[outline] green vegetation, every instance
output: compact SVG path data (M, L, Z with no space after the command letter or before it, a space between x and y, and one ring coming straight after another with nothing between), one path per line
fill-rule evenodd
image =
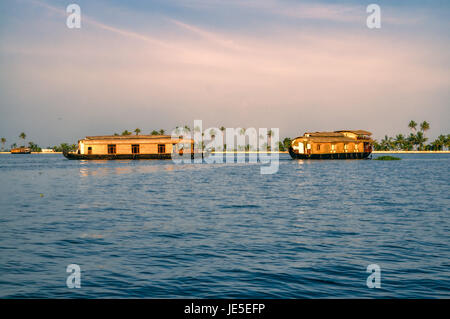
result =
M428 138L424 135L430 128L430 124L425 120L419 124L412 120L407 125L410 130L409 134L404 134L400 133L392 137L386 135L381 141L374 141L374 150L379 151L399 151L403 150L408 151L416 150L435 151L450 149L450 134L444 135L440 135L433 141L427 144ZM291 145L291 138L285 137L274 147L273 151L279 151L283 152L288 150ZM185 133L200 132L200 127L191 128L187 125L180 125L175 128L175 134L179 135ZM63 143L52 148L55 152L74 151L78 148L76 144ZM270 145L274 134L272 130L268 130L266 137L268 142L262 145L262 149L271 151ZM221 132L224 136L226 129L223 125L218 130L210 129L209 134L213 139ZM256 151L258 150L248 145L236 147L234 151ZM41 152L41 148L33 142L29 142L28 145L33 152ZM155 130L150 131L150 135L163 135L167 132L163 129ZM114 136L129 136L133 133L125 129L122 133L114 133ZM6 138L1 138L2 150L5 150ZM244 127L239 130L239 135L245 135L247 131ZM19 136L25 144L26 135L23 131ZM132 131L137 135L141 134L141 129L137 128ZM224 146L216 150L227 150L226 143ZM10 148L16 148L17 144L13 143ZM204 149L204 142L200 147ZM390 160L382 158L376 159L385 160ZM265 138L261 134L259 138ZM230 149L227 151L233 151Z
M422 150L431 151L439 151L450 148L450 134L437 136L436 140L427 145L426 143L428 139L424 133L430 129L430 125L427 121L423 121L419 126L421 130L417 131L418 124L413 120L409 122L408 127L412 132L407 137L402 134L398 134L393 138L386 135L380 142L376 141L374 143L374 151L396 151L401 150L410 151L415 150L424 151Z
M123 136L127 136L133 134L127 130L124 131L120 134Z
M28 147L25 142L27 135L23 132L19 134L19 138L23 140L23 143L21 147L26 147L30 148L32 152L40 152L43 150L38 145L33 142L28 142ZM2 145L2 146L1 150L4 151L5 149L5 143L7 142L6 138L1 138L0 141ZM10 145L10 149L18 148L20 146L18 146L16 142L14 142L14 143Z
M76 151L78 147L76 146L78 145L74 144L70 145L66 143L63 143L58 146L54 146L53 149L56 152L67 152Z
M29 141L28 146L31 150L33 152L42 152L41 146L40 148L37 144L36 144L32 142L30 142Z
M381 156L374 159L377 160L382 160L386 161L395 160L401 160L401 158L390 156Z
M282 142L279 142L279 151L288 151L288 150L291 145L291 139L287 137L285 138L284 138Z
M21 134L20 132L19 138L23 139L24 145L25 145L26 134L23 132Z

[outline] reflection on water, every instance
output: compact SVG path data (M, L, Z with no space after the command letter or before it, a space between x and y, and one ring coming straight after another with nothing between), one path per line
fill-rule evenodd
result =
M245 155L239 154L236 158L242 157L239 162L234 162L226 163L225 158L223 163L217 163L207 164L209 163L175 164L169 160L164 161L152 160L142 160L138 161L134 160L119 160L109 161L105 160L79 161L79 172L81 177L93 176L104 177L109 175L132 174L139 174L152 173L164 171L173 171L202 170L214 168L218 168L225 165L232 165L236 166L243 165L258 165L261 163L250 163Z
M450 155L400 155L403 160L389 162L365 160L321 161L291 160L288 155L281 158L278 174L260 175L260 164L239 163L229 164L175 164L170 161L70 161L55 155L23 156L0 155L0 234L0 297L150 297L154 298L189 297L297 298L302 297L450 297L449 261L450 253L450 180L447 173L450 167ZM68 290L65 284L65 268L72 263L80 264L83 275L82 289ZM366 266L374 263L380 265L382 273L382 289L366 288Z
M89 167L91 166L84 167L80 166L79 171L81 177L94 176L100 177L110 175L130 174L143 173L150 173L164 171L195 169L198 168L193 164L177 165L173 164L171 165L145 165L129 166L107 167ZM129 163L121 161L117 161L117 164L129 164Z

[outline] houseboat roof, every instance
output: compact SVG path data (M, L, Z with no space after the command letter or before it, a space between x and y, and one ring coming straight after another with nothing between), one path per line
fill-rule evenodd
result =
M352 133L358 135L365 135L369 136L373 133L363 130L339 130L341 131L325 132L305 132L303 136L296 137L295 139L304 138L310 140L314 142L354 142L355 138L348 137L343 133Z
M355 142L355 139L349 137L343 136L327 137L329 136L312 136L308 137L302 136L298 138L304 138L316 143L321 142L321 143L332 142Z
M368 135L368 136L372 135L372 133L368 131L362 130L341 130L337 131L334 131L338 133L345 132L349 132L359 135Z
M108 140L115 139L113 140L122 139L157 139L166 138L170 139L173 137L170 135L106 135L102 136L86 136L85 140Z
M333 132L307 132L303 135L305 136L314 137L342 137L344 136L343 133Z

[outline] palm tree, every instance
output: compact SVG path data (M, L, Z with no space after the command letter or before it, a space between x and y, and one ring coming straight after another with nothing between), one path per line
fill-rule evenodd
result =
M418 131L416 135L416 142L419 147L419 150L423 150L424 144L428 139L424 137L424 135L422 131Z
M441 149L442 151L445 146L446 146L447 138L446 136L441 134L442 135L439 135L437 139L439 140L439 144L441 145Z
M159 131L160 135L164 135L165 134L165 130L164 129L160 129Z
M137 128L133 131L137 134L135 135L139 135L139 134L141 131L141 129Z
M213 129L210 129L209 133L212 139L213 138L214 140L216 133L217 132Z
M41 152L42 150L42 148L38 146L38 145L33 142L29 142L28 144L30 149L31 149L32 152Z
M424 132L430 129L430 125L427 121L423 121L420 125L420 128L423 133L426 133Z
M124 131L120 134L123 136L127 136L133 134L127 130Z
M444 146L448 149L450 149L450 134L446 134L448 135L446 136L444 142Z
M155 130L154 129L151 133L151 135L159 135L159 132Z
M394 141L394 145L395 145L397 150L404 150L406 145L406 140L403 134L397 134Z
M437 137L435 141L431 143L432 149L437 151L442 150L445 144L445 139L447 138L443 135L441 135Z
M7 140L5 139L7 138L2 137L1 140L2 146L2 150L4 150L4 147Z
M219 130L223 132L222 133L227 129L223 126L222 125L219 129L221 129Z
M24 143L25 146L25 143L26 135L23 131L21 134L20 132L19 138L23 139Z
M285 151L285 148L283 142L279 141L278 144L278 150L281 151Z
M267 134L268 140L268 148L267 148L270 152L271 148L271 139L273 135L273 131L271 130L269 130Z
M284 138L283 143L284 148L287 150L288 150L291 145L291 139L289 138Z
M415 134L411 133L410 134L407 139L407 142L411 149L413 149L418 145L417 140L417 136Z
M382 150L387 151L392 149L393 141L392 143L392 138L385 135L384 139L382 140L381 141L380 145Z
M408 125L408 127L412 130L416 131L417 123L413 120L411 120Z

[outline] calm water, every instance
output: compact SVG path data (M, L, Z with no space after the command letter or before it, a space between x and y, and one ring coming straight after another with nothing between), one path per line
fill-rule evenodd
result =
M60 155L0 155L0 297L85 297L89 298L114 297L178 298L183 297L294 298L343 297L367 298L378 297L435 298L450 297L450 155L408 155L400 161L292 161L286 154L281 157L279 173L272 175L260 175L259 164L176 165L169 161L80 162L66 160ZM366 266L377 263L381 268L381 289L369 289L366 285ZM73 263L81 266L81 289L68 289L66 267Z

